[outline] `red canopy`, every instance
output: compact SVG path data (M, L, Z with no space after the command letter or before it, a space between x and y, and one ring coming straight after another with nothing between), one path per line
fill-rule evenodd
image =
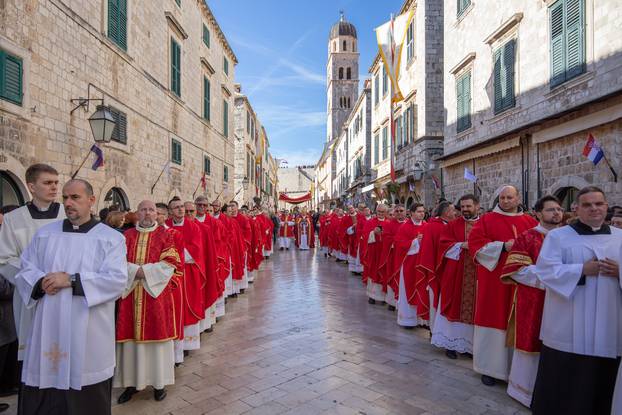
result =
M292 204L298 204L306 202L311 200L312 196L311 197L311 192L309 192L304 195L299 197L291 197L287 195L284 193L280 193L279 198L280 201L283 201Z

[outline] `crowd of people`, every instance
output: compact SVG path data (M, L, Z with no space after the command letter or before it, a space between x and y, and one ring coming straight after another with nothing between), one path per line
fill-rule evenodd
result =
M565 212L559 200L551 195L543 196L530 210L523 206L517 188L508 185L502 188L491 211L484 211L476 194L465 194L455 204L442 199L430 214L422 204L415 203L411 206L378 204L373 215L365 204L321 212L318 218L319 244L325 257L347 265L351 273L361 277L370 305L387 305L387 310L396 312L397 324L405 328L429 330L431 344L444 350L448 359L469 358L484 385L491 386L501 381L507 382L507 393L537 414L622 414L622 373L614 390L622 348L622 297L619 266L622 246L622 207L608 205L605 193L597 187L587 187L579 191L571 212Z
M264 208L239 206L234 200L226 203L201 196L191 202L175 197L167 203L145 200L139 203L135 212L122 212L115 206L100 211L99 219L92 214L96 201L92 186L83 179L73 179L62 185L62 203L57 202L60 185L58 172L50 165L36 164L27 168L25 180L33 199L22 207L3 207L0 231L0 295L2 318L0 326L0 397L18 393L18 414L62 415L111 414L111 388L124 388L118 399L119 405L127 402L140 390L152 387L155 401L166 399L166 386L175 383L175 369L208 339L206 335L225 314L225 304L245 291L254 281L261 263L272 255L274 223ZM8 403L0 404L0 413L8 409Z

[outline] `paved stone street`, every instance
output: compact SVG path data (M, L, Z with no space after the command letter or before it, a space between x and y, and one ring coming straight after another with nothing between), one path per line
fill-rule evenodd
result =
M168 397L161 404L154 401L151 389L141 392L125 405L114 407L113 414L177 415L212 414L368 414L455 414L529 413L506 395L504 387L486 388L471 370L471 359L448 360L443 353L428 344L425 330L407 331L396 326L395 314L384 307L368 305L360 279L348 273L347 267L309 252L286 251L277 253L262 266L258 279L245 295L229 301L226 315L211 334L203 335L203 349L193 353L177 371L177 385L168 388ZM115 390L115 398L121 391Z

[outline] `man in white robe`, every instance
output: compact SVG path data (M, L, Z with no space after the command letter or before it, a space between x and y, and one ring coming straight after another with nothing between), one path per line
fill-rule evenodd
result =
M536 266L536 274L545 287L546 291L540 337L543 343L532 403L532 410L535 415L554 414L610 414L616 374L622 349L622 292L619 282L620 247L622 243L622 231L604 224L608 206L604 193L599 188L590 186L583 189L577 194L577 222L549 232L544 241Z
M21 269L15 278L17 291L26 305L35 310L27 342L22 378L24 384L20 404L20 414L109 415L111 410L111 380L115 366L115 300L123 293L127 280L126 242L120 233L92 218L90 213L95 201L91 185L84 180L74 179L65 184L63 191L64 208L68 219L49 224L39 229L22 255Z
M34 164L27 169L25 177L27 185L32 195L32 201L25 205L5 215L3 224L0 229L0 274L15 286L15 276L20 270L20 256L38 229L47 224L65 218L63 206L55 201L58 195L59 185L58 173L53 167L43 164ZM30 327L34 309L27 309L20 296L16 293L13 297L13 309L18 338L18 360L22 361L26 348L26 340Z

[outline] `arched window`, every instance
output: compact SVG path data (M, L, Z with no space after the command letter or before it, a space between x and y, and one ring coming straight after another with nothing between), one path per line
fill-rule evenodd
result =
M351 98L348 97L347 100L347 107L350 108L351 106Z
M347 44L345 40L343 42L343 51L347 51Z
M576 200L576 196L580 189L573 187L564 187L559 189L555 192L555 196L560 200L562 207L566 212L570 212L572 203Z
M104 202L104 207L109 207L114 205L118 206L120 211L127 211L130 207L124 192L121 188L113 187L108 192L105 197Z
M346 77L349 81L351 78L351 69L349 66L346 71Z
M343 71L343 67L340 67L338 71L338 77L340 80L343 79L343 75L344 75Z
M11 176L7 172L3 171L0 174L0 206L2 207L11 205L15 205L20 206L24 204L24 200L21 192L17 184Z

